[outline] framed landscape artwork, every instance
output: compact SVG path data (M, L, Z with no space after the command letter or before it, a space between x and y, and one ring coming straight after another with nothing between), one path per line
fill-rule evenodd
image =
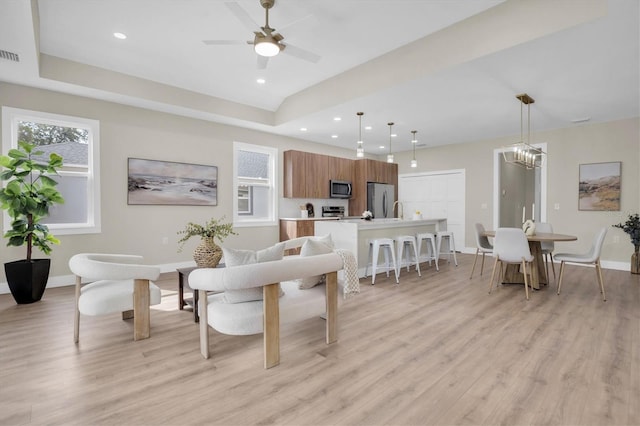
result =
M217 206L217 183L218 171L216 166L203 165L163 161L128 158L128 204L133 205L198 205Z
M609 162L607 163L601 163L581 164L579 167L579 210L592 211L620 211L621 166L621 162Z

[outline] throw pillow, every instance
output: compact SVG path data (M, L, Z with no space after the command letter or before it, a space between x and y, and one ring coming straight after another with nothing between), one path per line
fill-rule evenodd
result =
M332 249L335 248L332 239L331 234L326 234L328 235L321 236L317 236L311 237L311 240L323 243L325 244Z
M231 249L222 247L225 264L227 267L281 260L284 254L284 248L285 244L282 242L270 247L259 251ZM259 300L263 300L263 289L260 287L235 290L225 290L222 300L226 303L240 303ZM280 297L285 293L280 289Z
M332 247L325 243L320 239L308 239L303 245L299 256L304 257L325 254L331 253L333 251ZM309 289L319 284L323 283L325 279L325 275L316 275L318 276L313 276L297 279L299 289ZM329 237L329 242L330 240L330 234Z

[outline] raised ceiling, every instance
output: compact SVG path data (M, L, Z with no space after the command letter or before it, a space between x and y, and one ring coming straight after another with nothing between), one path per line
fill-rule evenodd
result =
M418 130L419 145L436 146L518 134L520 130L518 93L527 92L537 100L531 110L534 131L579 125L572 121L589 117L592 123L639 116L639 0L421 0L278 0L270 13L270 25L285 36L284 41L321 56L316 64L284 53L270 59L267 69L258 69L252 45L204 45L204 39L250 40L254 36L222 0L72 0L38 1L6 0L0 3L0 49L20 54L20 63L0 58L0 80L139 106L354 149L358 131L356 111L364 111L363 124L372 128L364 133L366 151L376 155L388 141L387 121L395 121L394 150L410 150L411 130ZM240 0L234 3L262 26L265 13L258 0ZM128 35L126 41L113 38L114 31ZM255 79L264 78L267 82L260 86Z

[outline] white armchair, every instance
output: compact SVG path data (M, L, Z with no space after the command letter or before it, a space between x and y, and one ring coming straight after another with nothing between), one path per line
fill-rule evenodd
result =
M87 315L102 315L117 312L122 312L122 319L134 318L134 341L150 337L150 314L149 305L160 304L161 294L159 287L149 281L158 279L160 272L160 267L139 264L144 259L140 256L113 254L98 254L84 253L75 255L69 260L69 267L76 276L75 301L74 342L79 342L79 327L80 313ZM81 283L83 278L92 282L82 287Z
M243 335L264 333L264 367L270 368L279 364L279 323L293 322L326 314L326 344L334 343L337 339L338 282L336 273L343 268L343 259L336 252L308 257L287 256L280 260L214 269L210 268L196 269L189 276L189 286L199 292L200 334L201 353L204 358L209 358L209 326L221 333L232 335ZM223 291L249 289L262 286L264 300L259 300L240 303L226 303ZM326 282L309 289L301 289L295 279L326 274ZM286 243L285 249L294 248L303 244L306 238L299 238ZM279 282L285 294L279 297ZM208 291L220 292L219 294L207 295Z

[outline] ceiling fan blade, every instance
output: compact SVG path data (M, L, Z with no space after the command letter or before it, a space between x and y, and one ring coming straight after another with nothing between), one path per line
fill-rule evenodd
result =
M244 44L248 43L246 41L238 40L202 40L203 43L207 45L235 45Z
M309 14L288 23L284 25L280 25L278 28L278 32L287 32L290 28L304 23L306 27L317 25L319 22L316 16Z
M260 27L240 5L236 2L224 2L227 7L244 26L251 31L255 31L255 29Z
M257 55L257 68L260 69L266 69L267 65L268 65L269 57L261 56L262 55Z
M281 42L280 44L285 46L282 52L303 60L314 63L317 63L321 58L320 56L314 53L292 45L287 43Z

